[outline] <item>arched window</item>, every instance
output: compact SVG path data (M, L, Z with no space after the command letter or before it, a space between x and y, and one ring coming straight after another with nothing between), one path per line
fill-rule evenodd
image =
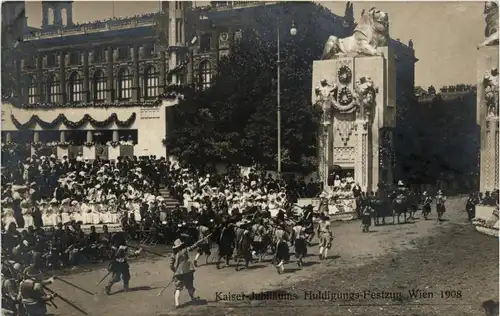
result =
M47 82L47 87L46 102L51 103L58 103L60 99L60 84L58 78L54 75L52 75L48 77Z
M132 86L132 77L128 69L126 68L122 68L124 69L121 69L118 75L118 91L119 99L124 100L130 99L131 98Z
M61 11L61 21L63 26L67 26L67 12L66 8L63 8Z
M206 89L210 87L212 75L211 66L210 61L206 60L201 63L199 67L199 71L200 81L202 89Z
M82 80L80 76L77 72L73 72L70 76L69 81L69 93L70 101L73 102L81 102L82 100L83 88L83 84Z
M94 101L99 102L100 102L104 101L106 97L107 79L104 75L104 73L102 70L98 70L94 73L93 84L93 97Z
M53 25L54 23L54 14L55 14L53 9L52 8L48 8L48 14L47 12L48 16L47 17L48 21L48 25Z
M144 83L144 97L147 98L156 98L159 94L159 74L154 67L150 66L145 72Z
M36 101L35 102L37 92L37 88L36 81L34 78L35 77L30 77L28 83L29 84L28 89L28 103L31 104L35 103Z

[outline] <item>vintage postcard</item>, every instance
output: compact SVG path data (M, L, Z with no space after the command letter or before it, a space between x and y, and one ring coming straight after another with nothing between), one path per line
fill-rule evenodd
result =
M165 315L226 316L302 315L363 316L499 316L499 68L498 1L83 1L2 1L1 103L1 231L2 315L17 316L144 316Z

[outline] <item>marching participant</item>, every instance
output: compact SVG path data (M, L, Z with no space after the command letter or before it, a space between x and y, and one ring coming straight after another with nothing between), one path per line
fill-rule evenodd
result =
M319 223L317 233L320 239L320 243L319 256L320 260L323 260L327 258L328 251L331 247L332 240L333 238L333 234L330 228L330 224L329 217L322 213L321 215L321 219Z
M170 268L174 273L174 277L175 290L174 294L175 308L180 308L179 300L181 291L186 288L192 301L195 300L194 276L195 268L189 258L189 252L197 248L204 239L200 240L196 243L189 247L184 247L184 243L178 238L174 243L173 250L174 254L171 259L170 264ZM209 235L204 238L207 239Z
M284 263L289 261L289 249L287 241L288 241L288 235L285 230L285 224L279 224L274 234L275 238L276 252L275 256L277 264L276 267L277 271L279 274L284 272Z
M223 221L220 234L217 240L218 246L218 257L216 265L217 269L220 269L220 262L224 257L227 266L228 266L233 250L235 242L235 232L231 223L230 223L224 218Z
M295 255L297 258L297 263L299 267L302 267L303 263L302 259L307 255L306 229L303 220L300 220L293 228L291 242L295 249Z
M19 286L19 296L27 315L32 316L45 316L47 313L46 301L50 301L56 297L53 293L48 295L44 292L42 283L33 281L30 277L35 277L38 275L31 275L26 272L23 276L23 279Z
M119 281L123 279L124 291L128 291L129 287L130 275L129 265L127 261L127 257L129 249L126 245L125 241L123 237L116 239L116 244L111 249L113 253L111 263L109 264L108 271L112 273L112 277L109 282L107 286L105 286L105 294L110 295L111 291L111 287L116 283L121 282ZM134 252L132 256L137 256L141 253L142 249L140 249Z
M427 191L424 191L423 193L422 212L425 219L426 221L428 218L428 216L431 212L431 208L432 198L429 196L428 195Z
M206 254L207 258L211 255L210 246L208 239L206 238L209 234L209 228L202 224L200 224L198 228L198 239L203 240L198 245L197 253L193 262L194 266L197 267L197 261L202 254Z
M249 265L250 261L252 261L251 246L253 240L250 235L250 231L247 228L248 223L246 219L244 219L236 224L237 228L235 234L236 240L236 244L234 256L234 261L238 262L241 256L245 261L245 269L247 269Z
M446 210L445 206L446 198L443 194L441 190L438 190L436 197L436 208L438 215L438 220L439 222L442 218L442 216Z

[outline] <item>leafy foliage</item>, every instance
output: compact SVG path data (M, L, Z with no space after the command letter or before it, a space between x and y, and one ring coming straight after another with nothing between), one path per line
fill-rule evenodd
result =
M258 18L247 19L242 39L232 44L229 56L221 59L218 65L217 74L211 87L205 91L199 91L181 101L176 110L175 127L166 140L171 153L192 165L200 167L209 162L221 162L246 165L257 163L271 169L277 168L277 47L276 34L278 10L281 6L261 7ZM310 171L316 168L316 148L318 125L321 109L311 103L312 63L321 56L323 45L327 37L332 34L334 23L326 18L329 13L320 6L309 3L287 4L287 10L293 11L293 17L297 27L297 35L292 37L289 31L292 24L290 15L282 14L283 20L279 23L281 36L280 46L281 86L280 91L282 143L281 147L283 171Z

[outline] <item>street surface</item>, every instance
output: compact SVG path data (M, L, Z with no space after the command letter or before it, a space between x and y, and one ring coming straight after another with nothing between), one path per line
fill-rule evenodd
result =
M485 300L498 300L498 239L480 234L466 220L464 209L465 199L448 200L445 221L437 222L434 206L430 221L426 221L417 214L417 219L412 223L371 227L371 233L362 233L359 221L334 224L335 239L327 261L320 263L317 256L318 246L309 247L309 256L303 269L298 269L293 256L284 274L278 275L275 268L268 263L253 263L250 269L237 272L232 267L218 270L212 265L198 267L195 276L195 286L201 301L197 304L189 304L178 310L173 309L173 286L169 287L160 298L156 295L172 278L168 259L147 257L131 263L131 292L123 293L121 284L115 284L109 297L102 293L106 280L97 288L96 283L107 273L103 266L97 266L91 271L67 275L63 278L97 294L93 297L56 280L50 287L86 310L89 315L103 316L188 315L224 315L228 316L259 315L319 315L367 315L371 316L388 315L440 315L453 316L484 315L481 305ZM270 295L297 298L293 300L239 301L223 302L218 300L226 294L257 293L278 289ZM48 309L54 315L74 316L82 314L56 299L60 309ZM188 294L184 291L181 295L181 302L188 302ZM415 294L428 293L418 298L408 296L411 290ZM341 299L332 300L331 296L343 293ZM322 291L322 297L317 297L318 291ZM203 256L198 262L205 263Z

